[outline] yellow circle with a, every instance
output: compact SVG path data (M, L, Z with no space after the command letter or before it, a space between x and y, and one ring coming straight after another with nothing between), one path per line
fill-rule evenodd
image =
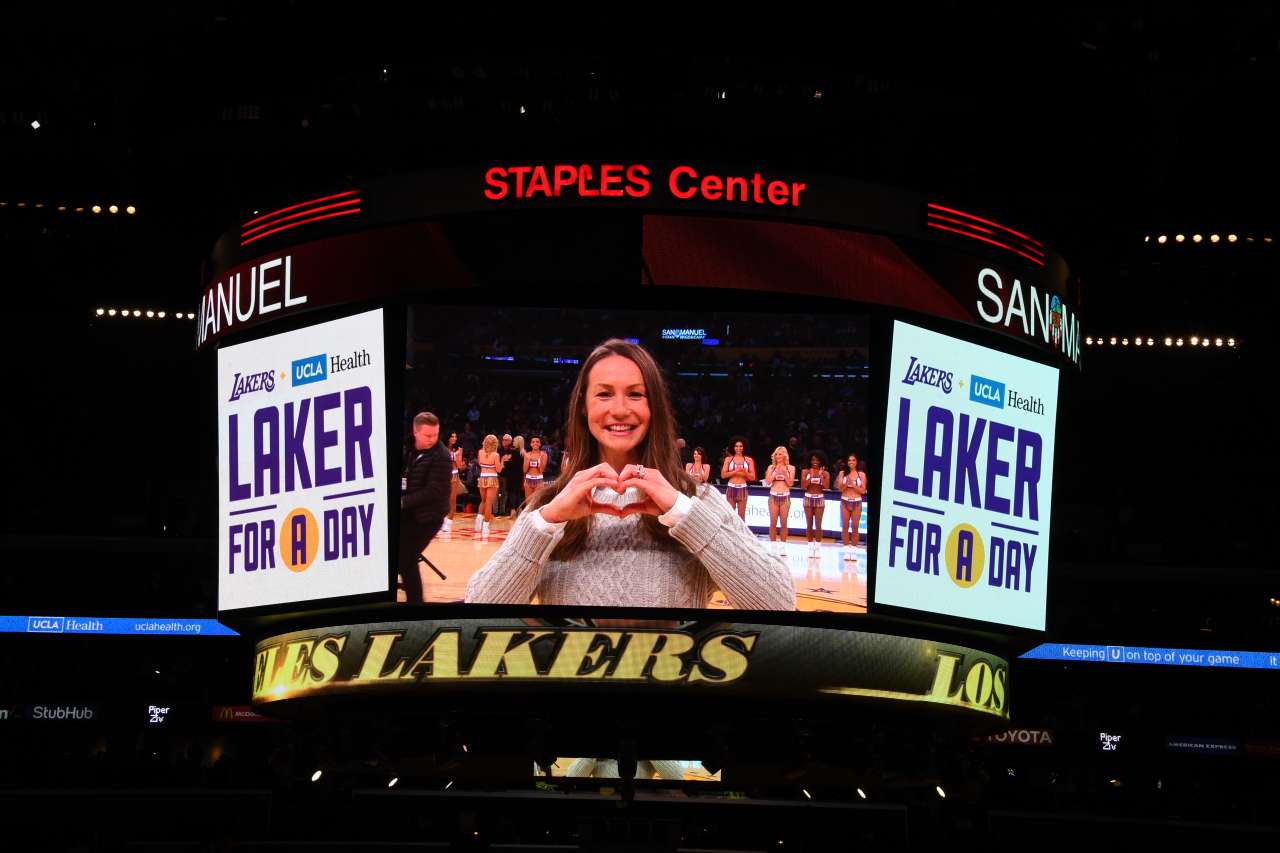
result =
M968 524L959 524L950 531L946 542L945 557L949 575L952 581L961 588L969 588L975 585L981 578L985 564L985 550L983 541L976 528Z
M286 568L294 572L302 572L308 569L315 559L319 548L319 526L313 514L305 508L297 508L289 513L281 523L279 537L279 547L282 560Z

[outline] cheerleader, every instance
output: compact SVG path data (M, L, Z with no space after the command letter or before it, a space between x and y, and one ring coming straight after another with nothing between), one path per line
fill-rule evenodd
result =
M746 456L746 442L741 436L731 440L732 454L725 457L720 474L721 478L727 481L726 490L727 500L737 511L740 517L744 519L748 493L748 483L757 479L756 469L754 461L750 456Z
M841 494L841 531L843 543L846 549L844 559L854 559L853 549L860 544L860 523L863 506L863 497L867 491L867 484L865 472L859 469L859 463L855 454L850 454L846 460L847 469L839 475L837 486Z
M543 484L544 474L547 467L548 457L547 452L541 449L541 438L533 435L530 439L530 449L524 455L523 469L524 473L523 489L526 501Z
M819 452L811 452L809 459L809 468L804 471L801 478L805 494L803 499L806 522L806 534L809 544L809 552L811 556L817 555L823 538L822 519L825 506L824 492L830 487L830 474L825 468L823 457Z
M450 482L450 499L448 512L440 532L446 534L451 533L452 525L456 510L457 497L461 490L461 477L460 473L465 467L462 448L458 445L458 436L457 432L450 432L446 446L450 456L451 477Z
M475 533L484 536L488 536L493 515L493 509L498 489L498 480L503 464L498 451L499 442L496 435L490 434L484 438L482 448L476 456L479 468L478 487L481 498L481 505L475 521Z
M685 465L685 469L690 478L699 484L705 484L710 480L711 466L706 461L706 454L704 449L700 446L693 449L692 454L692 462Z
M779 445L772 454L772 461L766 472L765 481L770 490L769 501L769 537L771 542L777 541L775 551L783 554L789 534L788 522L790 499L790 490L795 480L796 471L789 461L789 455L785 447Z

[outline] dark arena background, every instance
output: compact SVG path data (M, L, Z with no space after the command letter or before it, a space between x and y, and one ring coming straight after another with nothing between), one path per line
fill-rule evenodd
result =
M1272 849L1280 839L1280 582L1266 532L1277 509L1271 423L1277 172L1269 105L1280 92L1280 21L1265 3L1192 12L1134 4L1044 11L951 4L865 20L837 45L777 59L669 45L640 54L466 49L439 20L345 11L341 21L291 2L271 9L203 4L150 16L16 17L0 83L0 223L7 289L10 460L0 581L0 836L6 849L769 851L1203 842Z

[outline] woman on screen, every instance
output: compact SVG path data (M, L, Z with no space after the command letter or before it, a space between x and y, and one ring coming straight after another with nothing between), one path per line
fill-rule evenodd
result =
M735 609L794 610L794 584L784 563L772 555L712 487L697 483L681 468L669 395L657 364L646 349L617 338L601 344L585 359L567 405L566 454L559 479L537 491L497 552L467 583L466 602L528 603L535 597L542 604L705 608L717 588Z
M524 473L523 489L525 501L543 484L548 461L548 455L541 447L541 437L533 435L530 439L530 449L524 455L523 467Z
M854 559L853 549L860 544L860 524L863 506L863 497L867 490L865 473L859 469L859 463L856 454L849 454L846 461L846 469L840 473L836 485L841 494L841 530L842 540L845 547L845 560Z
M801 478L805 493L803 498L806 523L806 534L809 544L809 552L811 556L818 554L823 538L822 519L825 507L825 492L830 486L830 473L826 470L823 455L815 451L809 455L809 467L803 473Z
M483 439L482 449L476 454L479 468L478 487L481 498L481 504L476 517L475 528L477 535L486 536L490 533L490 526L493 516L493 508L498 490L499 478L503 465L498 452L499 441L496 435L490 434Z
M785 447L778 446L772 456L772 461L766 472L765 480L770 489L769 502L769 537L771 542L777 541L775 553L784 553L789 533L788 519L790 502L790 491L795 479L795 468L789 463L789 455Z
M695 483L704 484L709 482L712 467L706 461L706 451L700 446L692 450L692 461L685 466L686 472Z
M746 439L736 435L730 442L732 454L724 458L720 475L726 482L726 496L729 504L735 508L740 518L744 519L748 493L748 484L757 478L754 460L746 454Z
M450 469L451 473L450 486L450 499L448 513L441 529L442 533L451 533L452 525L456 511L457 497L462 488L461 479L461 472L464 467L462 448L458 445L458 436L457 432L451 432L448 438L447 447L450 457Z

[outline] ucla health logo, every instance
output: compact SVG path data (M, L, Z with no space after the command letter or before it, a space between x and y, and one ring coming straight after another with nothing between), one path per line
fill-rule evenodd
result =
M234 402L245 394L258 391L265 391L269 392L274 390L276 379L275 370L268 370L257 373L246 375L236 373L233 380L233 386L230 401Z
M1000 409L1004 409L1005 391L1005 384L976 375L971 375L970 390L969 397L971 401L994 407Z
M326 380L328 376L327 355L323 353L292 361L292 383L293 387Z
M953 373L921 363L916 357L910 356L910 363L902 383L907 385L922 384L938 387L945 393L950 393L953 387Z
M33 616L28 618L28 632L41 632L60 633L64 631L65 624L63 617L37 617Z

